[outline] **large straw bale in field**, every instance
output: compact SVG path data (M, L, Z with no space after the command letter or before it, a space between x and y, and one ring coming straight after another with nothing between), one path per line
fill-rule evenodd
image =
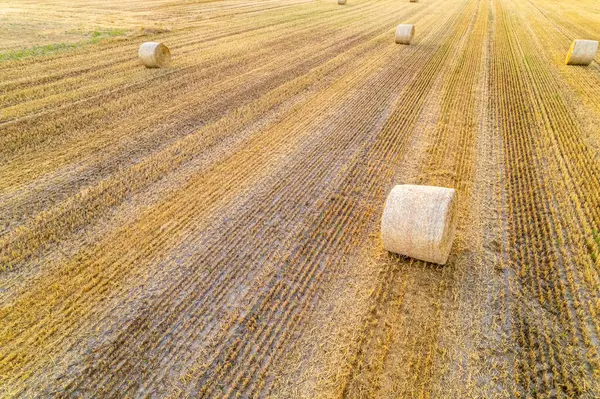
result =
M590 40L576 39L572 43L566 58L566 65L583 65L587 66L592 62L595 57L598 47L598 41Z
M171 62L171 57L169 49L164 44L156 42L144 42L140 47L138 53L139 58L145 67L150 68L157 68L168 67Z
M399 24L396 30L395 37L395 42L399 44L404 44L409 45L411 42L414 35L415 29L414 25L410 24Z
M448 258L456 229L455 206L455 189L432 186L404 185L397 185L391 191L387 199L381 222L381 233L384 248L389 251L426 261L441 264L446 264Z

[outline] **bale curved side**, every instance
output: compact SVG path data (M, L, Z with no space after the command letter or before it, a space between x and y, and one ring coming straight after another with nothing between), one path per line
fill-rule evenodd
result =
M415 27L411 24L399 24L396 30L395 37L395 42L398 44L404 44L409 45L411 42L415 32Z
M156 42L144 42L140 47L138 53L139 58L145 67L150 68L159 68L168 67L171 62L171 57L169 49L164 44Z
M590 40L577 39L572 42L565 61L567 65L581 65L588 66L595 58L598 47L598 41Z
M381 222L381 233L384 248L389 251L418 259L444 265L447 261L452 245L456 228L456 219L455 215L456 203L454 189L441 187L409 185L398 185L392 189L387 199Z

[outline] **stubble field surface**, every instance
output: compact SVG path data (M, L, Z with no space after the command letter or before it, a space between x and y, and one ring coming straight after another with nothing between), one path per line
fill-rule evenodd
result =
M600 39L600 3L594 0L349 0L346 6L323 0L169 0L49 1L3 0L0 8L0 397L236 397L319 398L600 397L600 56L588 67L565 66L564 59L572 39ZM379 223L386 196L395 183L447 186L457 188L459 220L457 235L448 265L439 266L388 253L382 248ZM174 62L168 69L145 69L136 57L143 41L160 41L170 47ZM394 29L399 23L415 23L416 35L411 47L394 44Z

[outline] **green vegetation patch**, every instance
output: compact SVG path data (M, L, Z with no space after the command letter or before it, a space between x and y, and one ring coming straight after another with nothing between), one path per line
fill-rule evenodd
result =
M122 36L126 34L125 29L111 29L109 30L94 30L88 34L89 38L86 40L73 43L54 43L46 45L29 47L29 48L14 50L2 53L0 53L0 62L11 60L19 60L24 58L49 55L64 51L66 51L92 44L98 43L108 38L113 37Z

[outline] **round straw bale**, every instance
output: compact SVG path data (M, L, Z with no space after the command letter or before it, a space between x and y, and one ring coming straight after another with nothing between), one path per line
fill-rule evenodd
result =
M395 37L395 42L399 44L404 44L409 45L411 42L414 35L415 30L414 25L410 24L399 24L396 30Z
M595 57L598 47L598 41L592 40L587 40L577 39L572 42L566 58L566 65L582 65L586 66L590 64Z
M338 0L338 5L344 5L346 4L346 0Z
M161 43L155 42L144 42L140 47L138 53L139 58L145 67L150 68L157 68L168 67L171 62L171 57L169 49L165 45Z
M387 199L381 222L381 233L384 248L389 251L433 263L445 264L448 258L456 229L455 206L455 189L431 186L407 185L397 185L391 191Z

